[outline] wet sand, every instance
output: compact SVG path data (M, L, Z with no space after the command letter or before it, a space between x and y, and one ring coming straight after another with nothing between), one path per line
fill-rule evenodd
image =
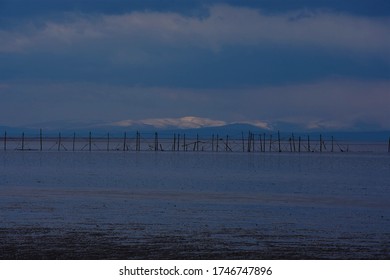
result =
M270 235L259 230L245 230L237 228L223 229L219 231L179 232L173 232L147 234L147 225L133 225L127 235L108 229L96 229L92 230L30 227L0 228L0 245L1 259L13 259L17 260L28 259L40 260L49 259L71 259L75 260L90 259L206 259L282 259L286 260L301 259L390 259L389 235L382 236L383 240L378 240L376 236L360 234L350 234L331 239L314 233L286 233L278 235Z
M266 156L239 154L134 154L129 155L110 153L8 153L2 154L2 168L0 172L0 259L266 259L390 259L390 171L390 158L386 155L270 155Z

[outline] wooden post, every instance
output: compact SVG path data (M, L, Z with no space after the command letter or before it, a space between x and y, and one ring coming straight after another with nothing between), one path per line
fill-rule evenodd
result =
M140 137L141 139L140 133L141 132L137 131L136 144L136 150L139 151L141 150L141 141Z
M248 134L247 143L247 152L250 152L251 146L250 139L251 141L251 133L249 130Z
M261 134L259 134L259 140L260 152L262 152L263 151L262 138Z
M111 134L107 133L107 151L109 151L110 139L110 135Z
M388 143L388 153L390 153L390 138L389 136Z
M138 131L136 132L135 145L135 150L138 151Z
M255 135L256 134L252 133L252 137L251 141L252 145L252 151L255 152Z
M251 133L249 130L248 134L247 145L247 152L250 152L251 148L251 142L250 144L251 137Z
M76 134L74 131L73 137L72 150L73 151L75 151L75 144Z
M40 129L40 130L40 151L42 151L43 147L42 131L42 129Z
M248 135L249 141L249 143L248 141L250 151L252 152L254 151L253 149L253 145L254 133L250 132L250 135Z
M156 131L155 134L155 149L153 150L158 151L158 135Z
M307 146L307 151L310 152L310 137L308 134L307 139L307 143L308 141Z
M196 148L197 151L199 151L199 135L197 134Z
M226 153L228 150L228 145L229 137L227 134L226 137L225 149Z
M135 151L138 151L138 131L136 132L135 145Z
M156 145L157 149L156 149L158 152L159 148L160 145L159 144L158 134L157 131L155 135L156 137Z
M245 148L244 139L243 131L242 134L242 148L243 152L245 152Z
M212 152L214 152L214 134L212 134Z
M320 133L320 152L322 152L322 136Z
M177 145L177 151L180 151L180 134L178 134Z
M22 150L24 150L24 131L22 134Z
M171 150L175 151L176 149L176 134L174 134L174 138L173 141L174 139L173 144L173 149Z
M279 152L281 152L281 144L280 135L280 131L278 131L278 144Z
M301 136L299 136L298 143L298 151L300 154L301 150Z
M263 144L263 152L265 152L266 148L266 135L267 134L263 133L263 141L264 139Z
M186 136L184 133L183 137L184 147L184 151L187 151L186 140Z
M334 138L332 135L331 142L331 152L335 151L334 150Z
M59 133L58 142L58 151L60 151L61 141L61 133Z
M269 147L269 152L271 152L272 148L272 134L270 134Z
M255 151L255 142L254 144L255 140L255 134L253 133L251 133L251 149L254 153Z
M92 135L90 131L89 133L89 151L91 151L92 145Z
M7 133L5 130L4 137L4 151L6 151L7 147Z
M123 147L123 151L127 150L126 149L126 145L127 135L125 131L124 133Z
M217 137L216 148L217 153L219 150L219 136L217 133Z
M295 153L296 151L295 138L293 132L292 135L292 137L293 149Z
M264 145L267 140L265 140L265 135L263 139L264 139L264 140L260 142L261 151L264 152L266 151L263 149L265 149L265 145ZM260 140L262 138L260 133Z
M292 139L290 136L289 140L290 148L290 152L292 152Z

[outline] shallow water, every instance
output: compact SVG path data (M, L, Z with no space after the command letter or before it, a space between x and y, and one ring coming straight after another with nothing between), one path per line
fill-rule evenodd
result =
M2 258L69 258L73 259L94 258L206 258L351 259L388 259L390 255L390 160L389 154L249 153L131 152L32 152L8 151L0 153L0 235Z

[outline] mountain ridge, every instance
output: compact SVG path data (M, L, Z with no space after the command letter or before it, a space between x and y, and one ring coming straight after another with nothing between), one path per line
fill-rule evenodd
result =
M321 134L325 137L336 137L340 139L351 140L384 141L390 137L390 130L382 130L378 129L374 130L340 129L329 129L322 127L308 128L300 124L285 122L249 121L235 122L228 122L206 118L189 116L180 118L153 118L141 120L126 120L111 122L96 121L92 122L62 121L55 121L39 123L23 126L0 126L0 136L2 130L4 134L16 136L23 133L39 136L41 129L45 135L55 135L59 133L68 134L78 133L87 135L90 132L96 135L105 135L109 133L114 136L117 135L118 137L124 133L138 132L147 134L157 132L163 134L185 134L194 136L198 135L204 137L212 135L239 137L243 136L247 137L249 132L259 135L267 135L280 133L282 137L292 137L293 133L296 137L317 137Z

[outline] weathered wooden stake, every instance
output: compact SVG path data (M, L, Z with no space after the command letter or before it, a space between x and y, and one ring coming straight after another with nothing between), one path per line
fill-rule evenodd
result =
M245 148L244 139L243 131L242 134L242 148L243 152L245 152Z
M307 139L307 151L310 152L310 137L308 134Z
M187 151L186 139L186 135L184 133L183 137L184 147L184 151Z
M159 146L162 146L160 145L159 144L159 139L157 131L156 133L156 141L157 151L159 151Z
M110 141L110 135L111 134L107 133L107 151L109 151Z
M252 136L251 138L251 133L249 130L248 134L247 147L247 152L250 152L251 150L251 141L250 143Z
M138 130L136 133L136 151L139 151L140 149L140 136Z
M335 151L334 150L334 138L332 135L331 140L331 152Z
M24 150L24 131L22 134L22 150Z
M173 144L172 150L175 151L176 149L176 134L174 134L174 138L173 141L174 139Z
M322 152L322 136L320 133L320 152Z
M267 134L263 133L263 140L264 138L263 145L263 152L265 152L266 148L266 135Z
M93 150L92 149L92 135L90 131L89 133L89 151Z
M177 143L177 151L180 151L180 134L178 134Z
M58 142L58 151L60 151L61 141L61 133L59 133Z
M219 150L219 136L217 133L217 137L216 148L217 153Z
M281 152L281 144L280 135L280 131L278 131L278 144L279 152Z
M263 150L262 140L262 136L263 135L259 134L259 140L260 152L264 151Z
M127 136L126 132L124 132L123 147L123 151L127 150L126 149L126 140Z
M293 132L292 135L292 137L293 149L295 153L296 151L295 138Z
M256 134L252 133L252 137L251 141L252 145L252 151L255 152L255 135Z
M226 135L226 140L225 147L225 151L228 151L228 147L229 137L230 136Z
M299 136L298 142L299 142L298 147L298 151L300 154L301 150L301 136Z
M387 152L390 153L390 136L389 138L389 146L387 148Z
M158 135L156 131L155 134L155 151L158 151Z
M74 131L73 137L72 150L73 151L75 151L75 144L76 134Z
M140 133L138 130L137 133L136 150L139 151L141 150L141 138Z
M43 147L43 142L42 133L42 129L40 129L40 151L42 151Z
M7 147L7 133L5 130L4 137L4 151L6 151Z
M212 152L214 152L214 134L212 134Z
M196 150L199 151L199 135L197 134L196 146Z
M269 152L271 152L272 148L272 134L270 134L269 147Z

